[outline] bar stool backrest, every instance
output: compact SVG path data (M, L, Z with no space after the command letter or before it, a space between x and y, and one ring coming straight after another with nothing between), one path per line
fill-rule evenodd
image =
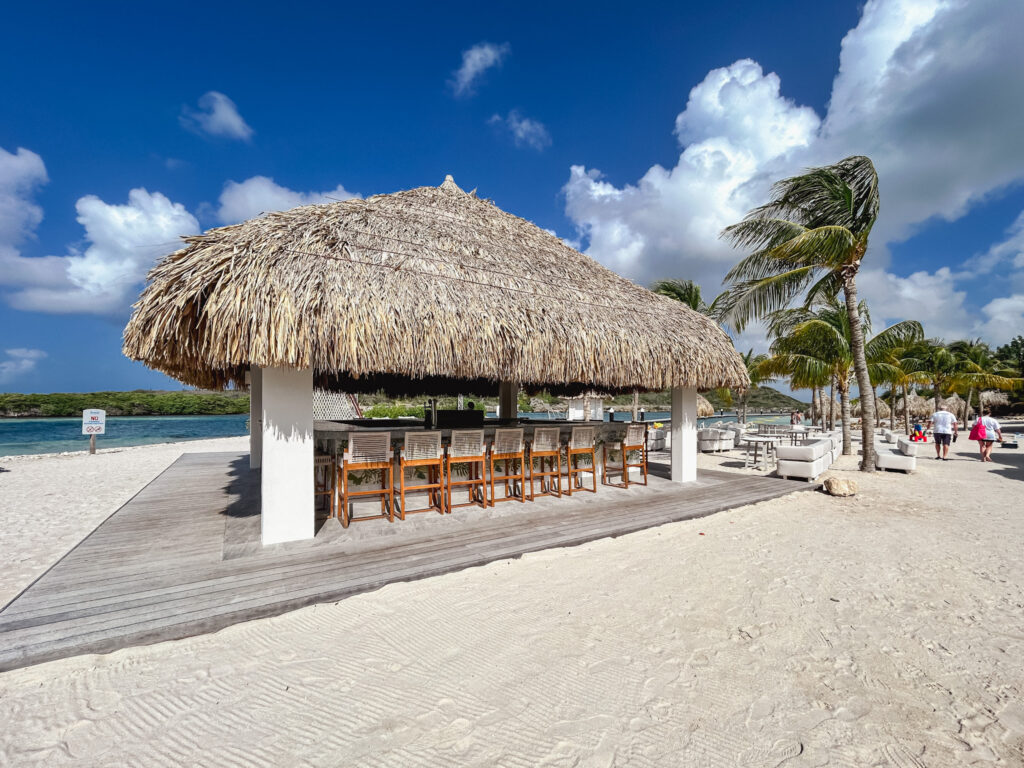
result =
M517 429L495 429L494 452L497 454L521 453L523 449L523 440L524 430L521 428Z
M575 450L584 449L590 449L594 447L595 439L595 427L573 427L570 440L570 447Z
M405 458L410 461L417 461L421 459L441 459L441 431L434 429L424 432L406 432L404 446Z
M627 428L626 435L623 441L625 445L640 445L644 443L645 425L641 423L631 423Z
M349 447L345 459L351 463L374 463L387 462L391 460L391 432L360 433L356 432L351 434L349 438Z
M453 430L451 437L451 445L449 451L449 455L453 457L476 457L483 456L485 451L484 446L484 430Z
M332 465L333 457L327 454L316 454L314 457L314 467L328 467Z
M534 436L532 446L533 452L554 452L559 450L560 434L560 429L557 427L539 427L534 430Z

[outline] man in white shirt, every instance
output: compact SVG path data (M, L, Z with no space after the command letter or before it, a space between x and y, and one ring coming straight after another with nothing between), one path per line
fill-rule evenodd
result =
M931 416L930 425L933 431L934 440L936 449L936 460L948 460L949 445L958 431L957 418L943 407Z

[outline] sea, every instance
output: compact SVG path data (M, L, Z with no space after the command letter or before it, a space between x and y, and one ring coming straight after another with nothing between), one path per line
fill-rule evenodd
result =
M98 448L121 447L247 435L248 414L207 416L163 416L107 417L105 434L97 438ZM88 450L89 438L81 434L81 417L67 418L38 418L0 419L0 456L67 452ZM767 423L788 423L789 415L767 414L751 414L747 421ZM564 413L521 413L520 417L541 421L564 418ZM644 413L644 419L649 422L670 419L670 411L650 411ZM735 413L697 420L699 426L719 421L736 421ZM630 409L606 415L606 420L629 421L631 417Z
M247 435L248 414L233 415L108 417L106 421L106 434L97 437L98 449ZM89 437L82 435L82 417L63 418L34 418L0 419L0 456L88 450Z

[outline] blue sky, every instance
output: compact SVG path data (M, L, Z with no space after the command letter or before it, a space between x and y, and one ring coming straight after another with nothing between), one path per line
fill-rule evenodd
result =
M981 336L999 344L1019 331L1024 310L1024 230L1012 228L1024 209L1023 55L1014 35L1024 26L1024 4L986 0L876 0L861 3L575 4L383 4L366 8L338 4L180 3L164 14L145 6L24 5L6 10L0 55L0 242L0 391L72 391L180 386L120 356L120 333L147 268L183 235L291 204L439 184L446 173L510 211L555 231L610 267L643 284L660 277L695 277L712 298L727 267L739 257L715 237L720 228L763 200L771 181L801 168L867 152L879 167L884 208L860 284L879 326L906 317L922 319L931 336ZM763 334L755 327L738 339L738 346L764 346Z

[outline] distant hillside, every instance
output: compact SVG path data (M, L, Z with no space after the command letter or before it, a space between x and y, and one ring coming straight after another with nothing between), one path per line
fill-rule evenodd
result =
M111 416L176 415L216 415L249 413L249 393L233 391L220 392L135 390L128 392L62 393L42 394L0 394L0 417L75 417L88 408L101 408Z
M774 410L783 410L787 411L796 410L803 411L809 407L808 403L802 402L771 387L761 386L763 387L753 387L750 392L748 402L748 411ZM719 398L715 392L709 392L704 395L715 409L733 410L739 402L735 399L733 405L728 405Z

